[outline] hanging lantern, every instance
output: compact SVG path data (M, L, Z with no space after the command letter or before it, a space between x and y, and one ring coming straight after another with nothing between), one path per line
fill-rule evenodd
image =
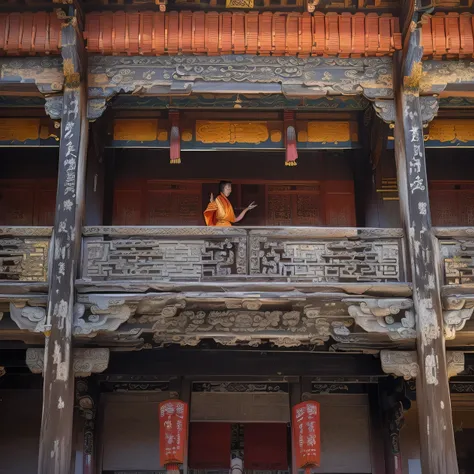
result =
M305 474L310 474L313 468L319 467L320 463L320 452L321 448L320 439L320 406L318 402L312 401L306 401L293 407L292 416L292 435L293 451L295 458L295 463L297 468L305 469Z
M168 400L159 404L160 444L160 462L165 466L168 473L179 474L179 464L184 464L188 440L188 404L180 400Z

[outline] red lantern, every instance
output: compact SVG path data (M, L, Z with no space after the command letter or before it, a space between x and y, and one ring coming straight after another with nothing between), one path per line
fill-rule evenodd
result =
M321 449L320 436L320 406L318 402L312 401L306 401L293 407L292 418L292 441L296 467L305 469L306 474L310 474L312 468L320 467L320 453Z
M168 400L159 404L160 442L160 461L166 468L168 473L173 472L179 474L179 464L184 464L188 439L188 404L180 400Z

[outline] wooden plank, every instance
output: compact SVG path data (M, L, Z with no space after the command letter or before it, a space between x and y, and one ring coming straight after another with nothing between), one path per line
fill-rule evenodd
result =
M442 311L439 282L436 275L437 256L431 224L422 119L419 94L419 73L422 53L420 29L411 33L406 44L404 62L400 61L394 69L402 72L401 77L396 78L394 90L396 102L395 145L401 212L408 239L413 285L416 290L413 296L417 319L417 344L420 373L417 379L417 392L419 399L419 421L423 472L433 474L458 473L447 371Z
M63 474L70 471L73 428L74 394L74 380L72 372L72 326L74 295L74 277L76 273L81 237L81 222L83 201L88 128L86 113L87 96L85 78L83 74L84 46L71 8L71 19L62 29L62 54L65 74L64 103L62 112L57 197L57 204L54 228L54 244L48 302L47 322L51 329L47 334L45 360L43 410L38 470L38 474Z
M296 376L304 374L306 376L383 376L379 361L370 355L359 355L315 353L275 352L266 352L247 350L238 351L224 350L188 350L171 347L164 350L132 352L111 352L109 367L104 374L134 374L186 376L218 376L226 373L229 377L240 376Z

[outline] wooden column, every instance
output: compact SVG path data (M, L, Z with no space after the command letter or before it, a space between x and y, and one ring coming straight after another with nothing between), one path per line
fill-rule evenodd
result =
M370 446L372 470L372 474L387 474L385 468L384 438L386 431L384 427L382 412L382 408L380 403L379 390L378 384L372 384L368 386L370 433L371 434L370 441L371 446Z
M96 461L95 457L96 443L96 414L99 401L99 388L97 382L94 378L88 377L77 380L76 385L76 401L80 416L82 420L82 437L83 441L82 452L82 470L81 474L95 474Z
M105 187L105 166L104 147L107 134L106 121L106 117L101 117L90 126L90 138L88 147L87 160L85 207L85 220L84 224L87 226L99 226L104 225L104 209Z
M382 412L383 432L382 438L385 450L385 474L402 474L403 468L402 454L400 448L400 432L404 425L405 420L404 415L405 410L409 409L411 404L405 393L405 381L401 378L389 378L379 383L379 403Z
M299 404L302 400L302 385L301 380L298 384L294 382L290 384L290 392L289 396L290 406L290 418L292 421L292 411L294 406ZM294 448L293 440L290 438L291 444L291 474L297 474L299 470L296 463L296 458ZM311 389L309 385L309 392L311 392ZM292 433L292 429L290 432Z
M394 64L394 86L396 114L395 131L395 150L402 221L407 235L413 285L413 295L417 321L417 340L418 360L420 371L417 380L417 394L419 409L419 423L421 443L422 467L424 474L457 474L458 470L454 438L446 359L442 311L439 281L437 277L437 253L435 249L436 243L432 231L428 190L428 185L419 93L419 83L422 73L422 62L421 32L417 27L406 39L403 53Z
M38 474L67 474L70 468L73 425L74 397L74 379L72 371L72 325L75 282L81 237L81 221L84 196L85 165L88 134L88 124L86 114L87 97L85 80L84 49L77 16L71 6L68 19L62 29L62 52L65 80L61 127L57 197L50 276L47 322L48 326L45 355L43 410L38 470Z

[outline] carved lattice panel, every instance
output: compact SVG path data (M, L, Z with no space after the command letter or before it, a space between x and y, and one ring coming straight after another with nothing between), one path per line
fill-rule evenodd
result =
M240 237L203 238L195 237L180 239L171 235L167 238L119 238L111 240L87 239L85 247L85 260L86 264L84 278L90 278L94 280L121 280L125 279L199 281L206 278L221 277L247 273L246 259L246 236ZM192 228L188 232L192 236Z
M13 237L9 238L0 238L0 279L6 280L27 281L47 281L48 252L49 246L49 238L26 238Z
M451 191L431 190L430 195L430 200L431 216L433 225L442 226L454 226L458 224L458 215L457 196L455 192Z
M370 281L393 282L401 281L400 262L400 245L398 240L359 241L335 240L325 240L297 238L282 239L259 231L252 231L250 239L250 275L264 275L277 277L282 277L293 280L309 280L315 282L359 282Z
M287 194L268 194L267 211L267 225L274 226L283 226L292 224L292 196Z
M444 262L445 278L445 284L452 285L474 283L474 239L465 238L457 240L440 240L440 252Z
M296 220L298 225L305 225L309 226L321 224L321 218L320 201L319 196L313 194L298 194L296 197Z

